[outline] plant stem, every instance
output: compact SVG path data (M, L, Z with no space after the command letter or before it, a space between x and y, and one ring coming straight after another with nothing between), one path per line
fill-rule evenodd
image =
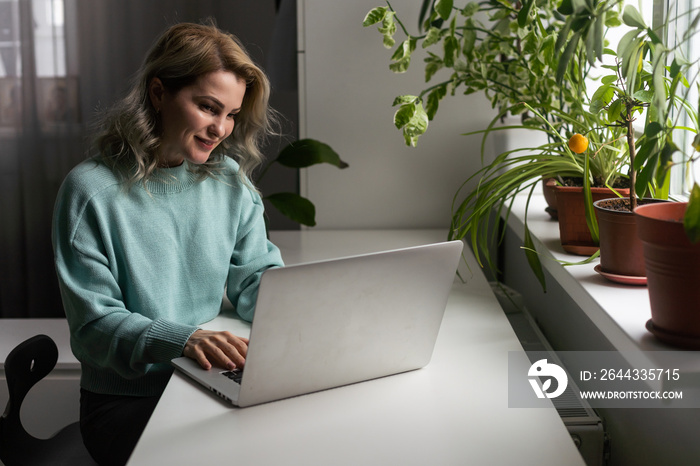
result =
M406 28L396 14L395 13L394 17L396 21L399 25L403 31L404 35L409 36L410 36ZM396 13L396 12L389 1L386 2L389 8L392 12Z
M635 146L634 131L632 114L634 105L634 101L628 100L625 102L627 118L627 141L629 152L629 156L630 166L629 170L630 186L630 192L629 196L630 202L630 211L634 211L637 205L637 201L635 189L636 181L636 171L634 167L636 151Z

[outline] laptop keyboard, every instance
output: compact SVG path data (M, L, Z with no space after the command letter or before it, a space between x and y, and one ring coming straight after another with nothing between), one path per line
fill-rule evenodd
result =
M234 370L223 372L220 373L240 385L243 373L241 369L234 369Z

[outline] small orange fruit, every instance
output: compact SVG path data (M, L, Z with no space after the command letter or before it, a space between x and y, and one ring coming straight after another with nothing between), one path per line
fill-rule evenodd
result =
M588 139L584 136L579 133L572 135L568 142L569 148L574 152L578 154L583 153L588 147L589 143Z

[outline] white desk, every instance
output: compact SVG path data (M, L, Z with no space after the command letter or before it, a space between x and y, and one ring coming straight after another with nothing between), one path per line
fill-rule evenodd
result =
M467 273L468 283L455 283L431 363L425 369L308 395L242 409L232 407L178 373L173 376L130 461L129 466L162 464L183 465L209 463L264 465L464 465L584 465L555 409L508 409L507 404L507 351L520 350L520 345L482 274L469 256L474 276ZM287 264L440 241L445 235L438 231L348 231L273 232L272 240L279 245ZM244 332L246 327L232 319L220 317L207 326Z

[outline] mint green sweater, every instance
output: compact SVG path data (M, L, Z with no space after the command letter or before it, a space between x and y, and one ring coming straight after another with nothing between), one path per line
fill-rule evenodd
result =
M267 240L261 198L244 184L237 173L238 165L227 157L225 173L201 180L188 170L187 162L176 168L157 170L157 176L147 182L147 190L139 183L127 189L108 167L94 159L81 163L67 176L58 194L53 223L53 242L56 268L71 335L71 347L82 368L81 386L90 391L106 394L146 396L159 394L165 387L172 371L168 361L182 355L185 343L198 326L219 315L224 291L243 319L252 320L260 277L266 268L283 265L279 250Z

